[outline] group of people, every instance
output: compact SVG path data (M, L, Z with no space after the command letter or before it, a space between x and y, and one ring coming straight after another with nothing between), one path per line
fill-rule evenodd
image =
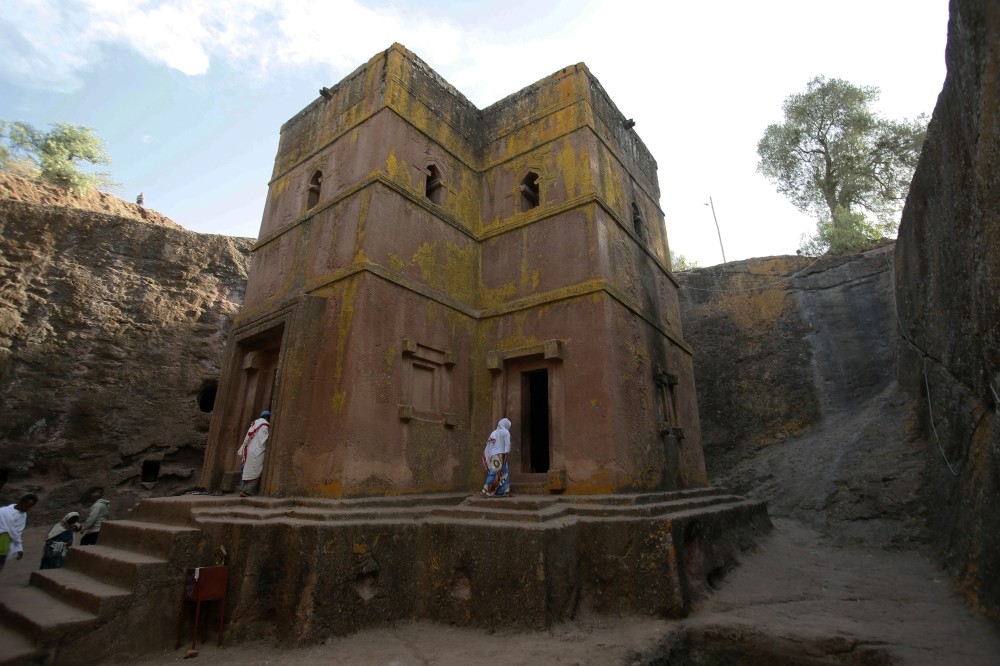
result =
M69 548L73 544L76 533L82 534L80 545L92 545L97 544L102 524L108 518L110 511L110 502L103 497L103 488L93 488L88 493L87 497L92 503L86 519L81 523L79 513L75 511L68 512L49 532L46 538L40 565L40 569L50 569L62 567ZM0 508L0 572L8 559L23 559L24 552L22 535L27 523L27 514L38 502L38 498L35 494L29 493L21 497L18 502Z
M87 494L92 503L86 519L81 524L79 512L71 511L52 527L46 538L40 569L60 568L63 564L68 550L78 533L82 534L80 546L97 544L102 524L110 514L110 502L103 498L103 488L94 488ZM511 447L510 428L511 422L503 417L489 437L483 453L483 462L487 476L480 493L487 497L506 497L510 495L510 479L508 460ZM265 410L251 424L237 452L242 464L240 496L247 497L258 493L270 427L270 411ZM16 503L0 508L0 572L9 558L23 559L22 534L27 524L27 513L38 503L38 496L28 493Z

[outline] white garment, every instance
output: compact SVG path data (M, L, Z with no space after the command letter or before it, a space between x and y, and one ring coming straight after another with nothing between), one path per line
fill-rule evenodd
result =
M0 508L0 532L5 532L10 535L11 542L10 549L8 553L8 557L13 557L19 552L23 552L22 541L22 533L26 525L27 513L22 512L15 508L16 504L11 504Z
M80 515L76 512L70 512L64 516L64 518L51 529L46 538L47 540L52 538L72 529L72 524L68 522L75 516L78 520Z
M484 452L484 457L487 461L492 455L506 454L510 452L511 444L509 429L511 423L507 418L503 418L499 421L497 429L492 432L487 442Z
M243 464L242 481L251 481L261 477L266 443L269 436L269 425L267 419L259 418L252 423L242 443L237 452Z

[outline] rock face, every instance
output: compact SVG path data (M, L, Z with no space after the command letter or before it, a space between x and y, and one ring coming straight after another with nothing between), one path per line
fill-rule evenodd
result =
M757 259L679 273L683 326L696 352L695 371L708 475L714 482L768 501L771 515L799 519L841 539L884 545L908 541L919 536L919 522L912 519L914 488L924 461L902 434L907 407L895 381L896 343L891 244L858 255L820 258L788 257Z
M928 466L923 492L931 536L952 575L958 579L972 602L1000 618L1000 349L1000 111L1000 5L991 0L951 1L947 54L948 74L931 121L922 155L903 214L896 251L899 316L908 342L901 345L899 381L912 396L916 420L913 431L935 464Z
M140 498L170 494L198 482L222 355L231 320L242 299L252 240L190 233L159 214L104 194L81 198L7 174L0 176L0 421L0 496L9 501L28 491L40 492L41 502L32 514L32 523L56 519L70 510L86 510L80 498L90 486L103 486L112 503L112 517L120 516Z

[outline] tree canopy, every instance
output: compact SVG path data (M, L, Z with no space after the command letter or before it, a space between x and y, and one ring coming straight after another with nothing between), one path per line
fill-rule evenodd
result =
M0 121L0 168L49 181L75 191L83 191L92 187L108 187L114 185L108 172L84 172L81 167L85 164L106 165L111 164L103 141L92 128L62 122L54 123L50 131L44 132L23 121Z
M689 270L699 267L698 262L690 260L683 254L676 254L671 249L669 253L671 265L671 270L674 272Z
M879 88L854 85L846 81L819 76L810 81L805 92L788 96L783 105L785 122L768 126L758 144L758 171L770 180L800 211L817 216L817 234L803 240L802 251L808 254L839 253L863 248L884 237L894 235L898 226L898 214L905 200L926 132L927 118L922 115L913 120L893 121L879 117L870 107L879 97Z

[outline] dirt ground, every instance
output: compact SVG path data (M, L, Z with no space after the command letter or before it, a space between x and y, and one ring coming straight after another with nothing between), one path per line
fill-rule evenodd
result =
M357 634L310 647L290 648L262 641L217 647L214 632L188 663L209 663L220 666L250 666L293 663L307 666L317 664L408 666L426 665L447 666L472 664L498 654L506 664L601 664L703 663L679 651L687 636L689 651L692 644L723 644L732 652L746 657L730 663L792 664L849 663L896 663L922 665L996 666L1000 652L1000 630L968 608L933 564L923 554L844 545L833 542L798 520L778 518L773 533L727 577L692 616L678 623L643 617L583 617L538 633L495 633L417 622ZM28 553L21 562L11 561L0 575L0 587L25 584L37 562L47 527L33 527L26 532ZM161 665L185 661L190 642L179 649L135 658L109 658L99 663ZM885 661L861 654L867 650L869 655L886 655Z

